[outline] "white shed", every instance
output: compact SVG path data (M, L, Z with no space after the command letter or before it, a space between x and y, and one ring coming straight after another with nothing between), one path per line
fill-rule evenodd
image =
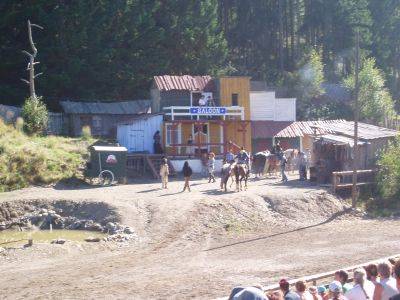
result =
M119 144L127 148L129 152L141 152L154 153L154 145L153 136L157 130L158 131L162 132L163 115L158 114L150 114L141 116L137 119L133 120L126 124L122 124L118 125L117 134L117 139Z

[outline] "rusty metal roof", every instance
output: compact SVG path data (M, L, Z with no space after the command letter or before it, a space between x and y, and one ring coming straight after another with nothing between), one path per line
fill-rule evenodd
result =
M179 76L165 75L160 76L154 76L155 85L159 90L164 91L177 90L200 91L212 91L214 88L212 77L208 75L204 76L197 76L185 75Z
M106 114L125 115L134 114L151 113L151 100L133 100L135 101L113 102L85 102L65 101L61 101L60 104L64 112L68 114Z
M326 120L322 121L300 121L294 122L290 125L276 134L276 137L287 137L285 138L301 137L314 134L320 135L329 134L336 134L351 137L353 137L354 131L354 122L342 120ZM359 139L369 140L387 137L394 137L400 133L397 131L377 126L364 123L359 123Z

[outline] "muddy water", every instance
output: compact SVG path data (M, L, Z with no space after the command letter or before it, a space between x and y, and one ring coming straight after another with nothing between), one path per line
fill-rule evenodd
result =
M87 231L81 230L47 230L25 231L5 230L0 232L0 247L14 247L20 245L26 244L28 239L33 239L33 243L38 242L44 243L49 243L53 240L58 239L63 239L71 241L83 242L86 238L91 237L97 237L102 238L108 235L100 232Z

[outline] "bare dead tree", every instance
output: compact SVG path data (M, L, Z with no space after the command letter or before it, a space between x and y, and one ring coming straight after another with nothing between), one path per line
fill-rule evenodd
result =
M29 71L29 80L28 80L21 78L22 81L28 84L30 91L30 97L32 98L36 98L35 89L35 78L36 78L44 73L39 73L35 75L34 65L41 63L39 62L35 62L35 59L37 55L37 49L33 41L32 34L32 27L36 27L40 29L44 28L36 24L32 24L28 19L28 32L29 42L31 46L32 50L33 53L29 53L28 51L23 50L22 52L25 54L29 57L29 61L26 70Z

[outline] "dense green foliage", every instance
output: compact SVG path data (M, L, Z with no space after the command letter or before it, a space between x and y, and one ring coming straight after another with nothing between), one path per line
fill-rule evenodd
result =
M364 57L374 57L394 99L400 99L400 2L393 0L171 0L164 1L124 0L50 1L5 0L0 2L0 103L20 104L28 93L20 79L26 71L26 59L20 51L29 48L26 26L27 19L44 26L44 30L34 32L34 40L39 51L37 71L45 74L36 81L38 94L42 94L51 108L55 99L65 98L86 99L134 99L148 96L152 76L160 74L212 74L250 75L255 80L265 80L271 85L287 85L290 80L299 79L300 72L307 62L313 49L317 48L326 81L339 83L351 74L353 69L355 36L356 28L360 29L362 53ZM340 115L342 106L310 105L316 98L301 93L300 117L327 117ZM296 81L296 86L300 87L306 82Z
M80 166L82 165L87 154L87 146L94 140L85 141L78 139L74 139L58 137L50 137L28 136L10 126L6 126L0 119L0 192L22 188L34 184L48 184L55 183L63 179L67 179L77 175Z
M46 106L42 101L41 97L30 97L26 99L26 100L22 108L22 116L24 121L24 125L25 131L29 134L42 134L47 127L48 121L48 112Z
M400 137L398 137L389 147L382 155L379 162L381 167L381 170L378 179L380 193L383 198L386 199L392 200L398 204L399 204L400 194Z
M394 104L391 95L385 87L385 80L380 70L376 68L375 60L371 58L364 60L359 75L359 95L360 119L373 124L387 125L388 121L394 118ZM354 91L355 81L353 74L344 80L344 85L348 87L349 89Z

